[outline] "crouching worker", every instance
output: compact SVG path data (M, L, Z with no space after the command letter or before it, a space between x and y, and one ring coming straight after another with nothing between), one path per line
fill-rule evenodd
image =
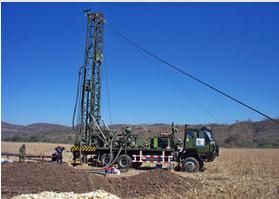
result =
M56 154L56 159L57 163L62 163L63 161L63 155L62 154L65 149L63 146L58 146L55 148Z

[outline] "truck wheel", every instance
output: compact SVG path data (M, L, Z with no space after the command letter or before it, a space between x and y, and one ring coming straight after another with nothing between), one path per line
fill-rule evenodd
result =
M142 162L133 162L132 165L132 167L137 169L138 168L142 165Z
M103 154L100 159L100 161L102 166L107 166L109 164L110 160L111 159L110 154Z
M119 168L122 169L126 169L130 168L132 164L132 160L131 157L128 156L128 155L122 154L124 155L120 155L117 162Z
M186 158L183 162L183 167L184 171L189 172L194 172L198 171L200 166L198 160L196 158L192 157L190 157Z

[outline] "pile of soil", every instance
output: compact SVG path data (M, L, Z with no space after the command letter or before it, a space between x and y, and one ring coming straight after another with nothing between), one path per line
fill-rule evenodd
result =
M146 171L136 175L128 177L106 177L90 173L90 170L78 169L73 168L66 164L61 165L54 163L14 163L2 165L2 175L1 179L2 189L2 197L9 198L12 196L28 193L36 193L44 191L63 192L67 192L84 193L99 190L103 190L118 196L123 199L130 198L144 198L146 197L159 198L166 193L171 194L172 198L184 196L193 188L199 187L199 182L193 179L179 176L169 171L159 170L154 170Z
M113 193L123 198L145 198L145 196L149 196L151 198L162 198L162 195L168 194L172 198L186 196L188 191L195 187L197 188L199 186L199 182L191 178L182 177L175 174L169 171L161 170L151 170L134 176L118 178L108 179L109 183L113 184L114 190L113 188Z
M36 193L44 191L65 192L70 192L72 191L78 193L90 192L92 190L89 178L85 171L76 170L70 167L66 164L46 163L18 163L14 162L16 163L5 164L1 166L2 175L1 178L1 183L2 187L1 192L2 197L11 198L9 197L25 193Z

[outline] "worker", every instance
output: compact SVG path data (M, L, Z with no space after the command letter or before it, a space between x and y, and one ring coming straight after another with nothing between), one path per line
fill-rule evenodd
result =
M131 134L131 130L132 131L130 127L128 126L126 126L125 129L125 133L127 134Z
M20 147L19 152L19 162L23 162L25 160L25 156L26 150L25 144L24 144Z
M57 163L62 163L63 161L63 155L62 154L65 149L63 146L57 146L55 149L56 153L57 151L57 155L56 159Z

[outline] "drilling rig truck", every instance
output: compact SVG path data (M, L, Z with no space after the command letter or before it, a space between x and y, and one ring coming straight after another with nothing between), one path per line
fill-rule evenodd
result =
M119 133L109 128L101 118L101 68L103 61L103 50L104 26L105 22L103 13L94 13L89 10L86 10L87 21L86 40L84 63L79 71L78 86L76 101L73 119L73 130L75 134L75 144L71 148L71 152L73 153L74 161L79 160L84 163L93 162L100 166L110 166L116 163L119 169L127 169L131 167L138 168L145 162L150 162L158 164L169 163L177 163L182 166L184 171L191 172L202 170L206 161L213 161L219 154L219 146L215 144L213 130L207 127L197 128L190 128L185 124L183 139L178 137L178 128L173 125L168 133L163 133L150 139L148 142L144 142L142 138L136 134L127 126L123 132Z

